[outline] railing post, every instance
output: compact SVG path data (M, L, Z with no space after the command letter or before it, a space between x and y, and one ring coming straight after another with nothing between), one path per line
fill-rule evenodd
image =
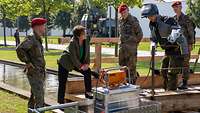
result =
M100 68L101 70L101 50L102 46L101 48L101 43L95 43L95 65L94 63L95 67L94 66L95 70L99 71Z

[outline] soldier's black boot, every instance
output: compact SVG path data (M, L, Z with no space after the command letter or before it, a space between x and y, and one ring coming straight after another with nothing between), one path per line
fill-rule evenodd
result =
M168 84L168 79L166 78L164 78L164 83L163 81L164 87L162 87L166 90L167 90Z
M179 86L178 89L184 90L182 89L188 89L188 87L187 80L183 80Z
M92 99L93 99L93 96L91 92L85 92L85 98Z

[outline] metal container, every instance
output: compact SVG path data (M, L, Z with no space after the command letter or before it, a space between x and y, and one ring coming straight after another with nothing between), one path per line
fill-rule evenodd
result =
M119 88L110 90L106 88L100 87L99 87L95 90L93 90L95 99L95 104L94 102L95 109L95 113L99 113L103 112L107 113L112 112L116 112L124 110L127 110L134 107L138 107L139 105L139 96L140 90L139 86L128 84L129 85L120 86Z

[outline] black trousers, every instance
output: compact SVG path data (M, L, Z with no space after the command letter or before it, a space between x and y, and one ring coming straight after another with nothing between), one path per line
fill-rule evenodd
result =
M58 103L62 104L63 103L64 103L65 92L67 79L68 77L69 71L67 70L59 64L58 67L58 79L59 83L58 90ZM92 87L91 84L91 70L89 67L88 70L82 71L84 70L80 70L75 68L74 70L79 72L84 75L85 93L86 92L91 92Z

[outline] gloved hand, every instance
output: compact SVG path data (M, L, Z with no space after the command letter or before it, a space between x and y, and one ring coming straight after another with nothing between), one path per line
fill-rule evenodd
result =
M150 51L151 51L153 46L155 46L156 49L157 45L155 42L151 42L150 45Z

